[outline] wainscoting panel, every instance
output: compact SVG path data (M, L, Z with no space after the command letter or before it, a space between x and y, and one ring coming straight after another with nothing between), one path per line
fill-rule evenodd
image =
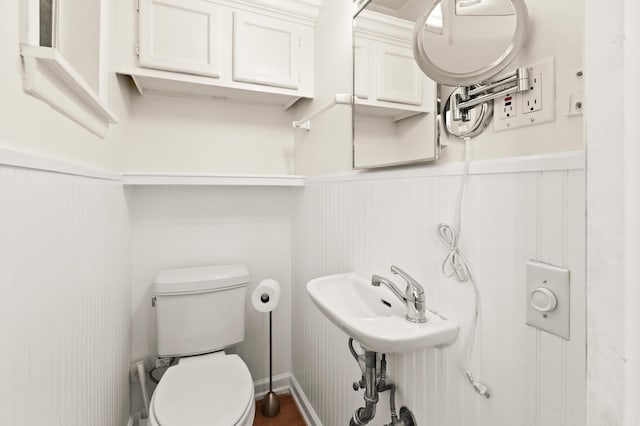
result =
M347 350L347 336L322 316L307 296L305 285L312 277L354 271L367 278L376 273L391 277L389 266L394 263L408 272L426 287L428 306L461 325L459 337L451 347L388 355L389 376L398 386L397 407L406 405L413 410L420 426L579 426L585 424L585 343L584 240L585 220L584 171L571 167L566 170L511 172L472 175L469 180L460 245L476 276L481 294L481 312L477 344L471 368L477 378L491 389L491 399L476 396L463 374L463 352L473 314L473 290L469 284L460 284L444 277L439 268L447 252L435 235L435 225L443 220L452 224L460 175L387 177L375 173L344 179L310 179L298 203L294 224L292 306L293 372L324 426L343 425L363 403L362 392L353 392L350 384L361 377L359 369ZM526 303L525 262L531 258L571 269L571 341L564 340L526 325ZM383 394L372 426L389 423L388 393Z
M109 426L126 424L129 414L128 366L130 357L131 241L126 195L120 182L3 166L0 170L0 340L2 347L0 358L0 424L34 426L48 425Z

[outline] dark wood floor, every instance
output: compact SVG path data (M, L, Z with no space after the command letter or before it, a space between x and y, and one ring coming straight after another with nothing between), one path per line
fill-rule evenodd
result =
M262 404L262 399L256 400L256 410L255 419L253 425L256 426L306 426L302 416L300 413L292 396L287 394L280 394L279 398L281 410L277 416L270 418L263 417L261 412Z

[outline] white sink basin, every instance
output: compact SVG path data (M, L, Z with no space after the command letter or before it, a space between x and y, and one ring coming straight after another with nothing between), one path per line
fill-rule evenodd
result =
M456 338L459 330L457 324L428 311L426 312L427 322L419 324L405 320L406 306L384 286L373 287L370 280L353 273L348 273L317 278L308 282L307 290L313 302L327 318L368 350L384 353L405 352L430 347L441 347L451 345Z

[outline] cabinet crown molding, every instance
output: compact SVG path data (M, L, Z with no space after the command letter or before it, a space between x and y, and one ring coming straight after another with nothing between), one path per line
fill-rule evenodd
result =
M285 14L303 20L312 25L314 24L317 17L318 17L321 4L321 0L208 0L215 3L226 4L233 7L244 7L250 10L256 8L279 14Z
M406 43L412 41L414 26L413 22L383 14L369 11L363 11L358 16L354 29L356 34L373 38L386 38L398 42Z

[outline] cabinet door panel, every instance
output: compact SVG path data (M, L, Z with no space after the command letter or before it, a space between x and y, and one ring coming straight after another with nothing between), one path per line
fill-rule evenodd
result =
M220 77L220 27L218 7L208 2L200 0L140 0L140 33L139 62L140 66L146 67L214 77Z
M370 42L358 37L354 37L354 88L356 96L361 99L367 99L369 96L370 72L371 64L370 65L369 46Z
M412 50L404 47L384 44L378 44L376 51L378 76L377 77L377 100L417 105L422 105L422 75L414 60Z
M295 24L281 20L261 15L243 12L234 12L233 80L238 81L294 89L299 87L300 28Z

